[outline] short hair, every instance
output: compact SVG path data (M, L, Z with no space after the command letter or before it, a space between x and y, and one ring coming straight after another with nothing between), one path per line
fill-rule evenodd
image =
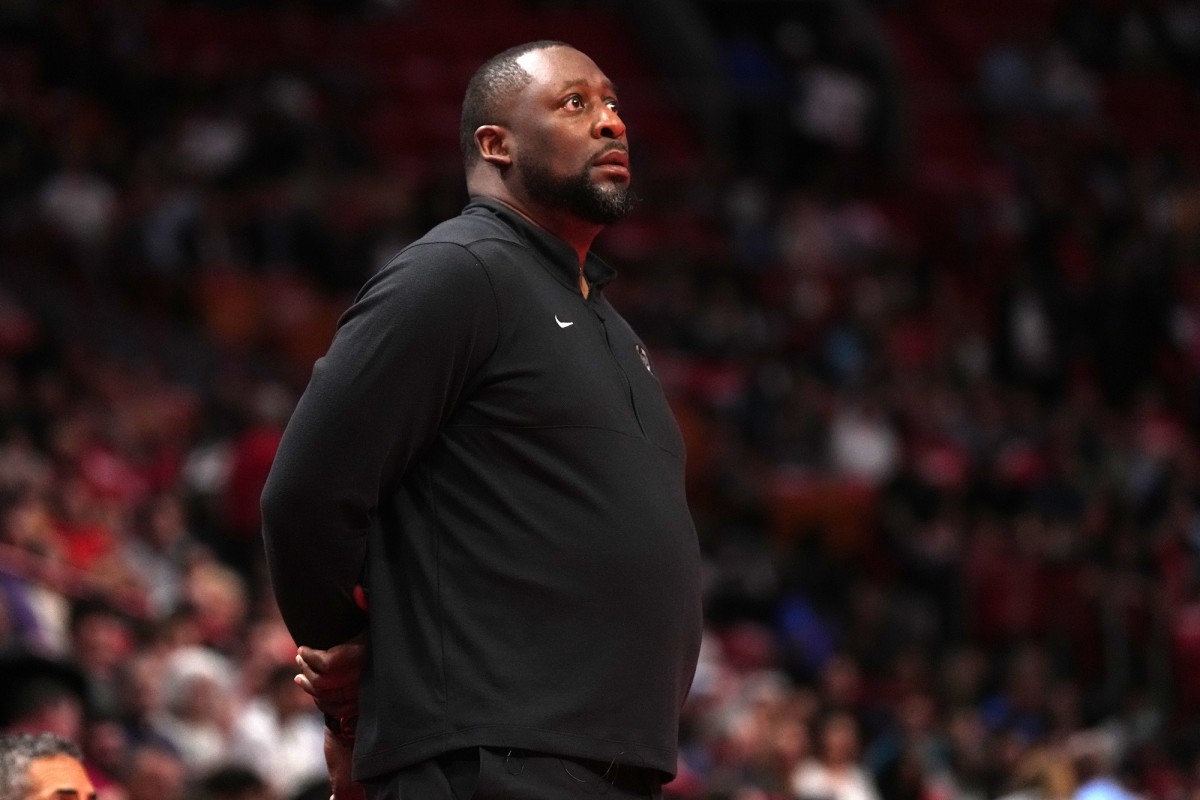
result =
M6 715L8 723L30 720L51 709L60 708L64 702L82 705L82 699L75 689L55 677L48 676L29 679L22 682L16 689L15 694L6 704Z
M259 773L250 767L238 764L226 764L216 768L199 779L191 800L236 800L240 798L259 796L271 788Z
M475 131L481 126L487 124L507 124L501 108L502 102L530 83L531 77L517 62L520 57L530 52L557 47L572 47L567 42L554 40L538 40L510 48L492 57L479 67L469 80L462 105L459 136L465 167L469 169L480 157L475 142Z
M0 736L0 800L25 800L31 788L29 771L33 761L64 755L82 762L82 750L73 742L55 734L46 732L37 734L27 733Z

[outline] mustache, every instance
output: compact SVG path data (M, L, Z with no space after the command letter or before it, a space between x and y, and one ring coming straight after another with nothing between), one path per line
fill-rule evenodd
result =
M613 142L594 155L593 160L600 158L613 151L617 151L627 155L629 154L629 149L627 145L619 142Z

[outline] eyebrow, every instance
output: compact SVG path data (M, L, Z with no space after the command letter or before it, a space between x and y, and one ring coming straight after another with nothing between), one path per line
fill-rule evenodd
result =
M59 788L53 792L53 796L61 800L76 800L80 797L80 793L75 788ZM93 792L87 795L88 800L96 800L97 794Z
M563 81L559 91L563 91L581 84L586 84L587 80L583 78L576 78ZM606 79L603 83L604 88L613 93L618 93L617 87L612 81Z

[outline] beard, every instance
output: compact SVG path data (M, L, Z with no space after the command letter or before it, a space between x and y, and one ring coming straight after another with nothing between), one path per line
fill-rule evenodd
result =
M531 199L542 205L561 207L580 219L597 224L611 224L623 219L637 203L638 199L627 184L611 183L597 183L591 179L589 166L574 174L563 177L555 177L540 163L532 163L525 166L525 187Z

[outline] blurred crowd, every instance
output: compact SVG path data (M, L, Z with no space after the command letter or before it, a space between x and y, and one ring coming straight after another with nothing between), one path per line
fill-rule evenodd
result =
M693 169L647 163L638 171L643 207L599 245L621 274L609 295L645 340L687 437L689 491L705 557L706 637L683 724L680 774L667 796L700 800L974 800L1007 798L1195 800L1200 794L1200 146L1197 138L1200 2L1028 1L1050 24L997 40L982 9L949 27L947 1L761 4L753 15L714 0L696 4L712 21L737 100L725 142L692 141ZM388 101L363 67L311 49L313 27L368 28L413 12L378 4L265 3L227 12L231 37L249 12L280 33L260 59L199 46L185 58L160 46L196 7L159 0L0 2L0 681L0 728L54 731L81 743L102 798L324 798L320 719L292 680L294 649L267 592L258 537L258 494L292 405L355 287L390 255L464 201L456 157L396 157L372 138L369 108ZM953 103L954 112L923 119L912 109ZM917 41L927 63L905 60L903 41Z

